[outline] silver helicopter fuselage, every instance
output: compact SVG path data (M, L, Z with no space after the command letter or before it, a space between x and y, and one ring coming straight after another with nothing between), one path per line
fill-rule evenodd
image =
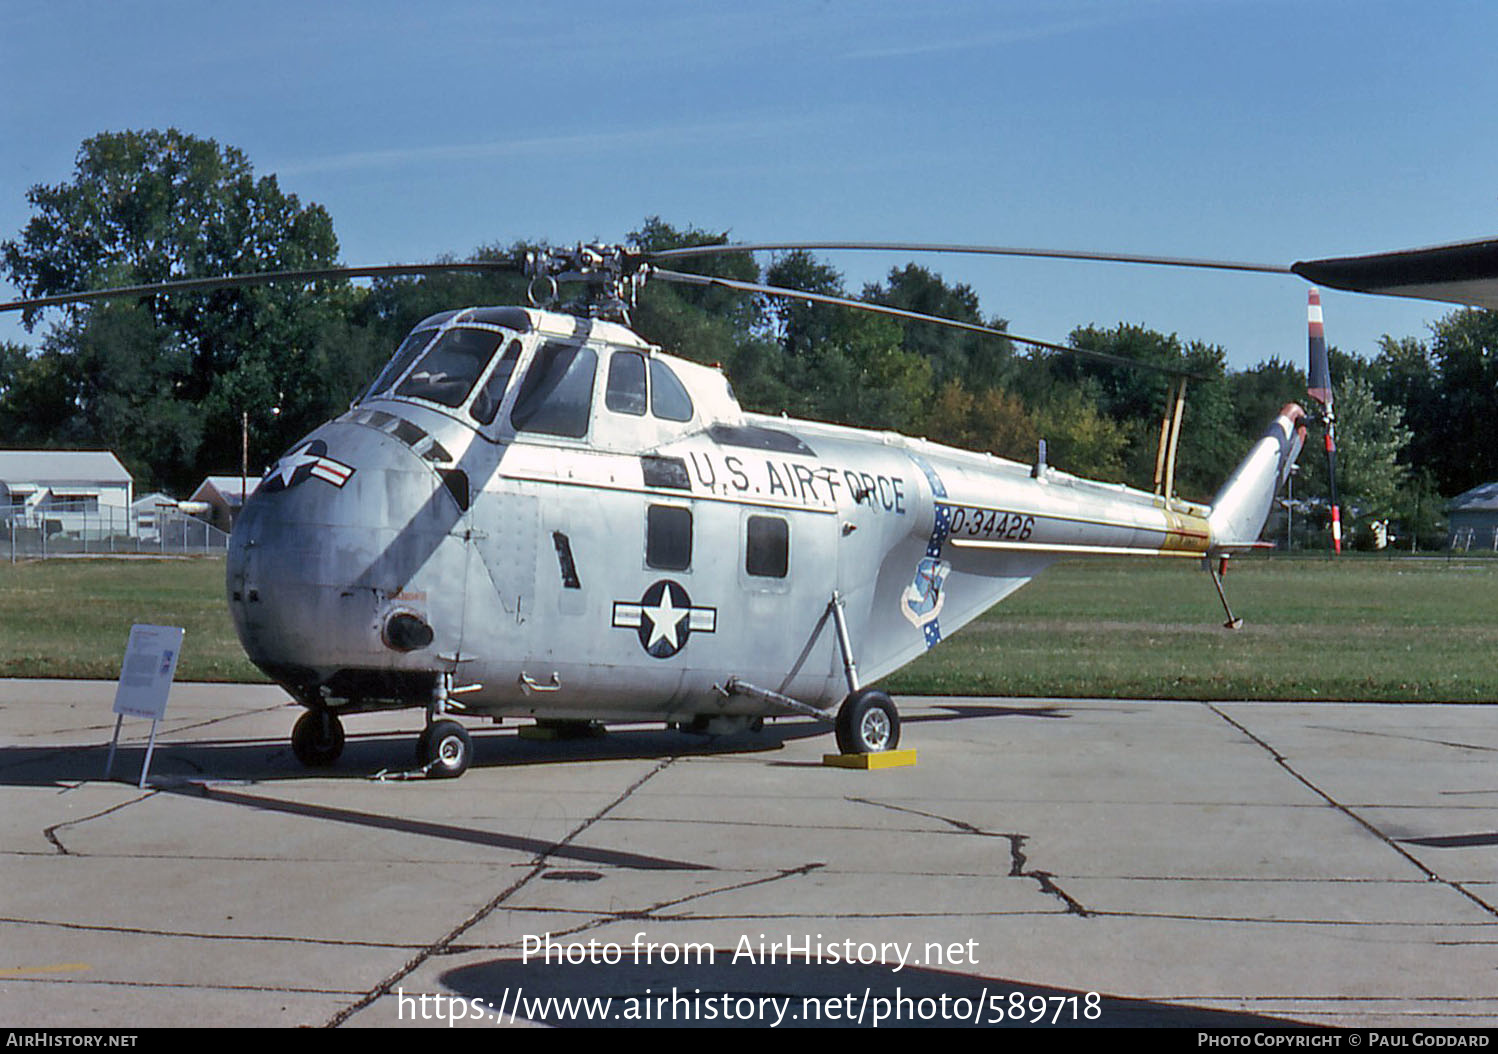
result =
M311 432L273 466L245 505L229 543L228 592L236 628L250 658L307 706L349 711L428 703L444 682L467 713L589 720L667 719L785 712L761 695L725 690L731 682L749 683L820 709L901 667L1011 593L1065 553L1125 553L1202 558L1252 546L1300 442L1295 408L1281 414L1210 507L902 436L743 412L720 371L662 354L624 326L533 309L481 308L444 313L422 322L351 411Z

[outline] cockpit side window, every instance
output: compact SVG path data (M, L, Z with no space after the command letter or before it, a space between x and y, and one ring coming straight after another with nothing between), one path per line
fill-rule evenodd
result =
M384 391L400 377L415 358L429 343L437 331L431 328L417 330L408 335L389 362L365 392L360 401L374 394Z
M478 378L505 336L501 331L460 328L448 329L425 353L396 391L397 396L425 399L451 407L460 406L467 398Z
M470 409L471 415L482 424L488 424L492 422L503 399L521 350L521 341L516 339L511 341L504 354L473 400Z
M598 355L592 348L552 341L538 349L525 375L510 415L511 424L516 430L579 438L587 435Z
M650 394L651 412L655 417L671 421L683 422L691 420L693 413L693 404L687 391L675 374L665 363L657 359L651 359L649 364L650 370Z
M634 352L615 352L610 360L605 399L606 406L610 411L642 417L646 412L646 369L644 356Z

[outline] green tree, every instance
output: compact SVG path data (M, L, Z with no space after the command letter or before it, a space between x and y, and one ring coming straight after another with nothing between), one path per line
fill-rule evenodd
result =
M662 328L662 335L650 337L660 343L673 339L676 325L693 331L701 328L703 319L710 318L727 326L721 335L731 342L742 340L764 324L763 305L758 296L721 287L688 285L661 281L647 282L635 320L642 329ZM656 216L648 217L639 229L629 233L628 242L637 249L648 252L726 244L729 232L704 230L693 226L678 228ZM664 266L676 271L717 276L752 283L760 282L760 270L751 253L728 252L669 261ZM676 338L677 353L701 361L710 361L710 349L696 350L691 339ZM697 318L690 322L682 321L690 314L683 309L691 308Z
M1349 535L1359 522L1392 518L1400 512L1404 503L1401 493L1410 471L1401 459L1412 433L1402 425L1399 410L1381 403L1374 395L1371 381L1355 373L1349 380L1333 379L1336 386L1334 403L1337 419L1337 464L1339 497L1343 510L1344 531ZM1327 495L1326 461L1313 428L1314 440L1300 458L1301 476L1296 488L1298 495Z
M76 412L74 397L77 387L70 358L44 351L34 354L25 346L7 342L0 344L0 435L7 445L22 447L52 447L65 440L64 431Z
M1426 447L1429 467L1433 469L1444 493L1453 496L1472 487L1498 479L1498 365L1498 312L1467 310L1452 313L1432 328L1431 355L1437 371L1439 410L1435 420L1421 423L1434 432L1434 443Z
M153 323L148 314L135 303L125 301L100 304L69 330L56 330L46 339L44 351L67 364L75 393L70 417L56 433L76 443L99 444L115 452L134 477L149 484L157 481L156 465L191 463L200 446L204 415L201 406L176 397L190 373L189 356L166 329Z
M965 449L984 451L1013 460L1023 461L1035 458L1040 431L1034 416L1017 396L1003 389L987 388L973 395L959 381L952 379L940 387L935 396L925 430L928 438Z
M925 420L932 391L932 365L921 355L903 347L904 330L896 320L854 308L806 302L790 298L771 298L766 310L781 348L780 374L784 381L790 413L868 427L912 429ZM767 271L767 285L846 298L840 273L804 251L793 251L776 260Z
M1124 428L1099 408L1085 391L1079 388L1056 387L1033 410L1039 433L1047 441L1047 463L1075 475L1112 482L1123 482L1126 474L1125 463L1129 440Z
M1073 347L1194 374L1188 382L1181 438L1177 446L1176 492L1192 497L1210 497L1244 452L1232 424L1231 397L1226 381L1226 352L1219 346L1190 342L1140 326L1122 323L1108 330L1089 325L1074 330L1068 339ZM1095 403L1097 412L1114 423L1122 435L1122 479L1140 488L1152 488L1163 416L1169 411L1170 376L1157 370L1127 367L1076 355L1055 355L1043 357L1050 384L1074 388ZM1032 406L1050 397L1031 380Z
M792 357L805 356L817 345L847 331L854 323L854 319L870 317L852 309L782 297L772 297L767 307L767 314L786 354ZM772 263L766 273L766 284L782 288L835 297L847 297L840 273L834 268L821 262L808 252L797 250L784 254Z
M1439 375L1427 344L1413 337L1398 339L1386 336L1381 339L1379 353L1374 362L1373 384L1375 396L1384 404L1399 409L1404 423L1413 433L1406 453L1409 464L1429 471L1433 485L1435 478L1433 468L1441 458L1440 442L1444 434Z
M35 213L17 239L3 243L3 259L13 282L29 296L237 273L327 267L336 263L337 243L327 211L282 192L274 175L257 178L243 152L171 129L100 134L81 144L72 181L52 186L34 185L26 195ZM48 341L48 354L81 359L64 373L78 384L105 384L103 391L75 390L74 401L83 411L80 427L94 430L141 402L138 396L115 386L144 380L117 362L100 365L106 352L95 337L129 328L129 347L164 358L170 398L196 408L166 414L159 403L149 417L179 431L151 457L148 482L190 486L202 473L238 464L240 413L265 413L284 399L292 405L262 437L267 449L280 449L312 420L327 416L338 400L313 352L320 331L348 305L291 284L141 298L137 314L102 316L98 306L71 307ZM81 442L106 442L105 433L80 436ZM341 283L333 291L346 302L353 294Z
M1249 369L1228 374L1226 379L1231 405L1231 432L1242 442L1247 442L1258 436L1287 403L1305 404L1307 400L1305 375L1299 366L1274 357Z
M1003 386L1012 373L1013 345L1007 340L929 323L903 321L902 348L928 360L938 386L955 380L971 391ZM938 275L915 264L891 270L885 283L866 286L861 299L885 306L998 329L1006 328L1008 320L983 318L977 294L966 284L949 285Z

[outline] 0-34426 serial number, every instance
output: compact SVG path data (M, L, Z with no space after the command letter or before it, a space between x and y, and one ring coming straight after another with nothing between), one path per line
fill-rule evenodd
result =
M1029 539L1034 529L1036 516L972 507L957 506L952 508L948 528L948 534L1002 541L1024 541Z

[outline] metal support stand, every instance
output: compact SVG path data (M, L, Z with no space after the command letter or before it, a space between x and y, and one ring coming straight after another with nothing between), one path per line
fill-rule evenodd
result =
M153 718L146 751L138 783L138 788L145 788L154 749L154 744L159 720ZM118 714L115 729L106 763L104 778L110 778L116 754L118 739L124 715Z
M1225 556L1220 558L1218 565L1214 566L1210 557L1205 558L1204 562L1211 575L1220 600L1227 615L1227 620L1224 624L1225 628L1236 630L1242 628L1243 620L1233 615L1227 600L1223 583L1223 577L1226 572L1229 558Z

